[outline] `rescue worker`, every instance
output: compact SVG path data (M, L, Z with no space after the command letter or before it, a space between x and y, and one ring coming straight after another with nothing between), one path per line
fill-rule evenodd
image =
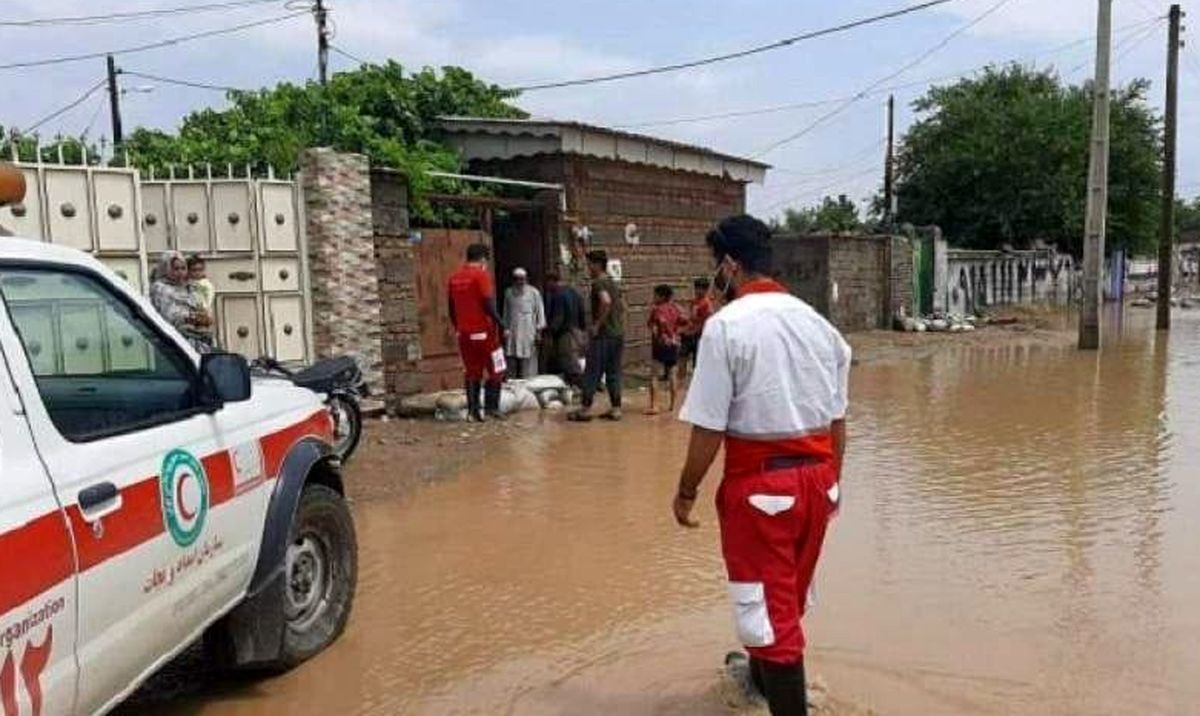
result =
M807 713L801 620L828 522L838 504L851 350L837 330L818 313L771 278L770 228L753 217L742 215L725 219L706 236L718 265L715 289L722 293L734 288L737 298L709 318L699 344L696 372L680 418L694 427L673 505L675 520L686 528L699 526L691 516L699 486L722 444L725 448L724 476L715 496L722 546L739 639L748 648L750 677L776 716Z
M487 379L484 391L483 409L488 417L498 420L505 419L500 410L500 395L506 367L502 346L503 322L497 310L493 282L488 268L489 250L485 244L473 244L467 247L465 264L451 275L448 285L450 319L455 331L464 368L468 416L469 421L483 422L484 417L480 401L480 390L486 373Z

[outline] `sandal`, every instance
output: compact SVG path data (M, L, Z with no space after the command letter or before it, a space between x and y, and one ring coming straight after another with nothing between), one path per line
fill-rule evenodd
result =
M576 411L568 414L566 419L571 422L585 423L593 421L593 417L591 414L580 411Z

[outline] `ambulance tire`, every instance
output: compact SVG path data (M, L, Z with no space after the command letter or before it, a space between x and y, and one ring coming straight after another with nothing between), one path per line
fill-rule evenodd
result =
M288 547L285 610L286 624L278 668L289 669L312 657L334 642L342 634L350 614L357 583L357 545L353 521L345 497L327 486L311 483L303 489L292 526L291 541Z

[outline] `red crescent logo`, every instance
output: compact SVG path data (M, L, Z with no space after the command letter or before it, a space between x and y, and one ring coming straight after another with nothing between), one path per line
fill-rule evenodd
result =
M195 478L189 473L184 473L176 483L176 501L180 514L184 520L190 522L197 516L195 510L189 510L183 498L183 489L185 482L188 478Z

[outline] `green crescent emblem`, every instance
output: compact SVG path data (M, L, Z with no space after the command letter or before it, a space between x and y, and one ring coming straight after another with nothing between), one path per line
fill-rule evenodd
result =
M160 490L165 528L179 547L187 547L193 544L202 532L209 507L209 487L206 474L200 461L189 452L176 448L167 454L163 462L160 480ZM185 500L185 491L194 492ZM189 487L193 481L196 488Z

